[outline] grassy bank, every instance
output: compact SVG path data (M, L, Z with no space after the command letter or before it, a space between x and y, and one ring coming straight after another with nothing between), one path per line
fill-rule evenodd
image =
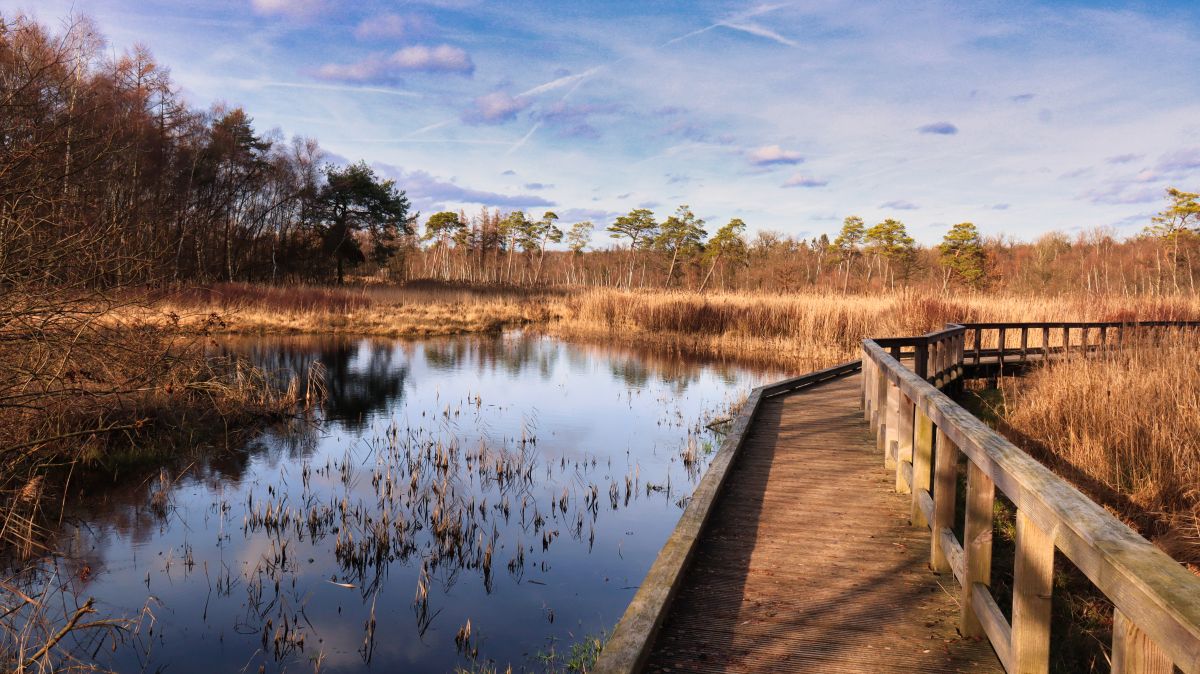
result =
M285 389L271 383L266 372L208 353L209 326L220 324L216 318L182 329L171 320L129 321L124 318L135 312L152 313L150 307L64 300L38 305L35 298L8 297L0 317L0 415L0 555L28 556L39 552L47 523L55 521L63 485L78 465L112 470L122 463L149 460L180 448L235 441L240 434L263 421L281 418L305 404L298 381Z
M799 372L855 357L864 337L919 334L951 321L1008 320L1115 320L1200 317L1200 303L1195 300L1158 300L1116 295L1059 296L960 294L951 297L912 292L848 295L833 293L708 293L605 289L538 290L494 288L474 289L435 285L341 289L310 287L276 288L238 284L225 284L162 295L152 309L130 318L142 322L177 320L184 327L238 334L339 334L390 337L416 337L490 331L511 327L528 327L569 339L593 340L687 352L694 355L766 364Z

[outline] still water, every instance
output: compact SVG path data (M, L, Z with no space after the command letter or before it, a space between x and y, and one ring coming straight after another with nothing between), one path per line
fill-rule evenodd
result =
M119 671L222 672L242 671L421 672L563 669L571 646L612 629L675 523L722 436L706 425L729 414L751 388L779 373L573 343L522 333L416 341L246 341L226 345L271 370L303 372L313 360L324 364L328 398L318 419L264 432L249 444L113 484L89 485L63 526L55 572L69 579L78 598L95 597L101 615L142 615L138 633L93 657Z

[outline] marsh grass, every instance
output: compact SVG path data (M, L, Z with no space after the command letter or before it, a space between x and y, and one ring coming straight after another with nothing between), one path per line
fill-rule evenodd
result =
M242 284L225 284L198 289L184 289L161 297L155 307L160 315L176 315L184 326L209 325L218 332L250 334L341 334L390 337L413 337L494 331L521 326L564 338L630 345L705 357L805 371L857 357L863 338L920 334L952 322L999 321L1167 320L1200 317L1200 301L1188 298L1146 298L1116 295L1026 295L965 293L949 296L917 291L902 291L859 295L824 292L797 293L656 291L601 288L538 289L503 287L479 288L428 283L401 286L371 286L349 289L306 287L275 288Z
M1163 341L1140 341L1123 349L1092 357L1078 355L1038 368L1024 377L1005 380L1003 418L1007 431L1055 471L1065 476L1095 499L1110 508L1172 556L1200 571L1200 417L1200 355L1193 335L1174 335Z

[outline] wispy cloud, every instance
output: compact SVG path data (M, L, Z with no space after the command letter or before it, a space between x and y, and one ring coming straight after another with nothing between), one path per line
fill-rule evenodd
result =
M474 70L474 65L470 56L461 48L443 44L435 46L416 45L403 48L388 55L374 55L355 62L341 64L333 63L322 65L315 73L320 79L348 82L398 82L403 74L413 72L436 73L443 72L470 76Z
M412 98L419 98L423 96L416 92L391 88L364 86L358 86L301 82L242 79L233 79L229 81L247 88L282 88L318 91L334 91L343 92L381 94Z
M1140 204L1156 201L1162 198L1163 189L1154 187L1121 182L1113 182L1089 191L1082 195L1085 199L1097 204L1117 205Z
M564 75L521 92L518 96L527 97L534 96L558 89L578 84L600 72L606 67L602 65L590 68L580 73Z
M511 195L485 190L469 188L435 176L423 170L406 171L400 168L386 164L374 165L383 175L396 180L417 207L427 210L432 207L444 207L450 204L469 204L505 208L514 208L553 207L555 203L540 196L524 194Z
M369 17L361 21L356 27L354 33L356 37L363 40L404 38L424 33L428 30L430 23L427 18L417 15L403 15L391 13Z
M327 8L326 0L251 0L251 6L255 13L266 16L282 16L294 18L308 18L324 12Z
M958 133L959 129L955 124L944 121L927 124L922 126L917 129L920 133L926 134L945 135L953 135Z
M1145 155L1133 153L1128 153L1107 157L1105 160L1106 163L1113 164L1125 164L1134 162L1144 158Z
M792 47L799 46L797 42L785 37L774 31L757 24L747 22L743 23L731 21L722 21L719 25L731 29L771 40L784 45Z
M1156 165L1158 170L1176 177L1200 169L1200 148L1186 148L1171 152L1163 156Z
M894 200L883 203L878 207L882 209L903 210L916 210L920 208L920 206L907 200Z
M782 187L794 187L809 188L822 187L828 185L830 181L811 176L796 174L789 178L783 183Z
M746 156L749 162L757 166L790 165L802 163L805 158L798 152L784 149L777 143L756 148L748 152Z

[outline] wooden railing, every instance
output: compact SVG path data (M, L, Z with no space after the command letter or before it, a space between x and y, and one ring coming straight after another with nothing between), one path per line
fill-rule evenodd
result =
M1180 671L1200 674L1200 579L952 400L940 390L963 376L965 365L1023 363L1077 350L1089 352L1121 344L1134 332L1157 336L1168 331L1194 331L1200 323L997 323L959 324L922 336L863 341L863 404L887 466L895 470L897 491L912 494L912 523L931 529L930 564L935 572L953 572L961 589L960 631L967 637L988 637L1007 672L1047 672L1049 664L1051 596L1055 550L1069 558L1115 606L1111 667L1115 673ZM990 592L994 498L997 487L1016 506L1016 551L1010 623ZM967 485L962 543L954 534L959 458L967 458Z

